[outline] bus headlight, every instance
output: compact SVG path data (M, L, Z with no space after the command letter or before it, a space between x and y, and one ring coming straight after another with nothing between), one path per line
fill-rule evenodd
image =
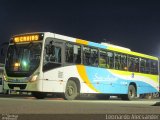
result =
M7 79L5 75L3 75L3 80L6 81L7 81Z
M39 75L35 75L31 77L30 82L33 82L37 80L38 76Z

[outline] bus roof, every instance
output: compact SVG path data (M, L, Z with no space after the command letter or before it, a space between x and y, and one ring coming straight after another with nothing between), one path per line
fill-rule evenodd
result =
M70 37L58 34L50 33L47 34L54 34L54 36L55 38L64 40L73 42L85 45L87 45L100 48L107 49L113 51L119 52L122 53L136 56L150 59L154 60L158 60L158 57L156 57L140 53L132 51L128 48L127 48L120 46L115 45L108 43L97 43L81 39Z
M80 44L91 46L100 48L107 49L113 51L119 52L122 53L136 56L150 59L157 60L158 60L158 57L156 57L140 53L132 51L128 48L127 48L120 46L115 45L108 43L97 43L85 40L72 37L67 36L54 33L48 32L35 32L31 33L20 34L18 35L33 34L44 33L44 38L48 37L52 37L58 39L65 40L63 41L68 41ZM17 36L16 34L15 36Z

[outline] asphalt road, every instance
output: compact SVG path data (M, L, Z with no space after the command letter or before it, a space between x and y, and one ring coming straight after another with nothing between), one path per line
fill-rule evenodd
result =
M48 120L54 119L55 120L59 119L60 120L65 120L67 117L67 120L75 120L79 118L79 119L88 120L101 120L101 118L106 119L106 115L115 114L120 114L124 115L129 114L157 114L159 115L156 120L160 119L160 99L147 100L147 99L139 99L132 101L123 101L119 99L113 98L110 100L99 100L84 98L80 100L72 100L70 101L64 100L60 98L53 98L49 97L45 99L41 100L38 100L33 97L29 96L19 96L15 95L11 96L4 96L0 95L0 115L1 113L0 119L5 120L9 117L8 116L15 120L30 120L34 119L39 120L43 119ZM16 117L20 119L16 119L13 117ZM49 115L53 115L49 117L48 118Z
M42 100L38 100L33 97L29 96L9 96L11 97L5 96L0 96L0 113L5 113L24 114L104 114L108 113L112 114L116 113L123 114L133 114L131 113L138 114L140 113L145 114L160 114L160 99L156 99L150 100L143 99L131 101L125 101L117 99L107 100L94 100L96 99L90 100L85 99L77 100L72 100L70 101L64 100L60 98L49 98L51 97Z

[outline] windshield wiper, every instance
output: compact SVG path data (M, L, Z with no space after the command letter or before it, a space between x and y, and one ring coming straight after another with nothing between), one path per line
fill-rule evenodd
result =
M31 42L25 47L28 49L32 47L33 46L33 42Z

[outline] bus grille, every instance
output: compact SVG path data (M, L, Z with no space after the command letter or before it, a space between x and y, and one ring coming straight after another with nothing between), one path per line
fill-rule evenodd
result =
M25 84L8 84L8 85L10 89L14 89L14 87L19 87L21 89L25 89L27 85Z

